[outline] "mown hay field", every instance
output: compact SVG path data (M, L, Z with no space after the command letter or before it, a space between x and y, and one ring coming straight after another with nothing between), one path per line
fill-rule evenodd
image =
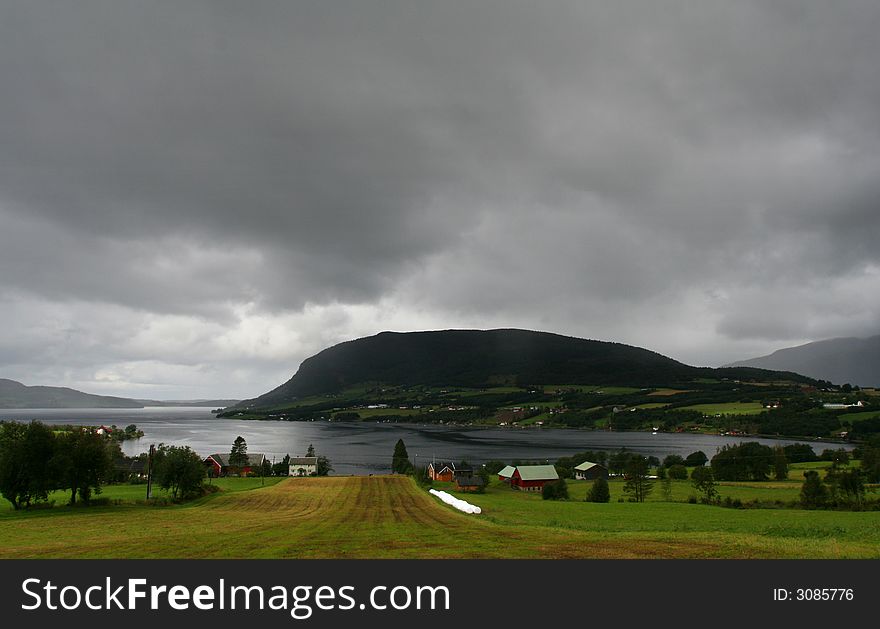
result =
M484 494L467 498L485 509L481 516L465 515L447 507L405 477L377 476L286 479L274 485L247 491L225 491L181 506L155 507L133 504L71 509L62 507L24 512L0 511L0 557L249 558L503 558L534 557L659 558L880 557L880 513L850 513L791 510L739 510L674 502L592 504L581 501L550 502L494 485Z

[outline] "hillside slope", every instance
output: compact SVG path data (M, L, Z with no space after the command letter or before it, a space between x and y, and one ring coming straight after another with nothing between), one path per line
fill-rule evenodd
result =
M751 370L719 370L692 367L652 351L623 344L581 339L542 332L511 329L493 330L454 330L400 333L386 332L333 346L304 361L297 372L288 382L257 398L241 402L237 407L258 408L282 405L302 397L332 393L360 383L378 383L400 385L481 387L494 384L538 384L542 383L646 386L656 386L706 377L748 378L768 375Z
M880 335L867 338L841 338L819 341L795 347L781 349L769 355L737 362L728 366L735 367L753 367L765 369L794 371L818 379L828 380L837 384L848 383L861 386L880 386Z

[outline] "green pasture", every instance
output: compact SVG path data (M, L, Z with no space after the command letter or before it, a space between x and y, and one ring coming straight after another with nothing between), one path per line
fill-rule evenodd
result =
M730 402L728 403L702 404L682 407L678 410L691 410L699 412L705 415L743 415L758 414L766 411L760 402Z

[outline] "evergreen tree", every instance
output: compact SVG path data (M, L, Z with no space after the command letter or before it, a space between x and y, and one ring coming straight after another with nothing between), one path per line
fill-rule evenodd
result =
M408 474L412 468L405 444L402 439L399 439L395 446L392 459L392 471L395 473L404 474Z
M606 503L610 501L610 492L608 483L606 479L602 477L599 477L594 480L590 490L586 493L585 501L601 503Z
M229 458L229 465L232 467L244 467L248 464L247 445L245 439L239 435L233 443Z
M305 457L314 457L316 456L315 451L313 444L309 444Z

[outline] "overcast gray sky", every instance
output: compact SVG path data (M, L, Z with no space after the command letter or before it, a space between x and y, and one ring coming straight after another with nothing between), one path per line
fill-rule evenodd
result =
M165 398L250 397L269 390L292 375L301 360L333 343L386 330L519 327L640 345L688 363L713 366L811 340L880 333L880 4L875 0L831 2L746 0L486 1L185 2L3 0L0 17L0 377L118 395Z

